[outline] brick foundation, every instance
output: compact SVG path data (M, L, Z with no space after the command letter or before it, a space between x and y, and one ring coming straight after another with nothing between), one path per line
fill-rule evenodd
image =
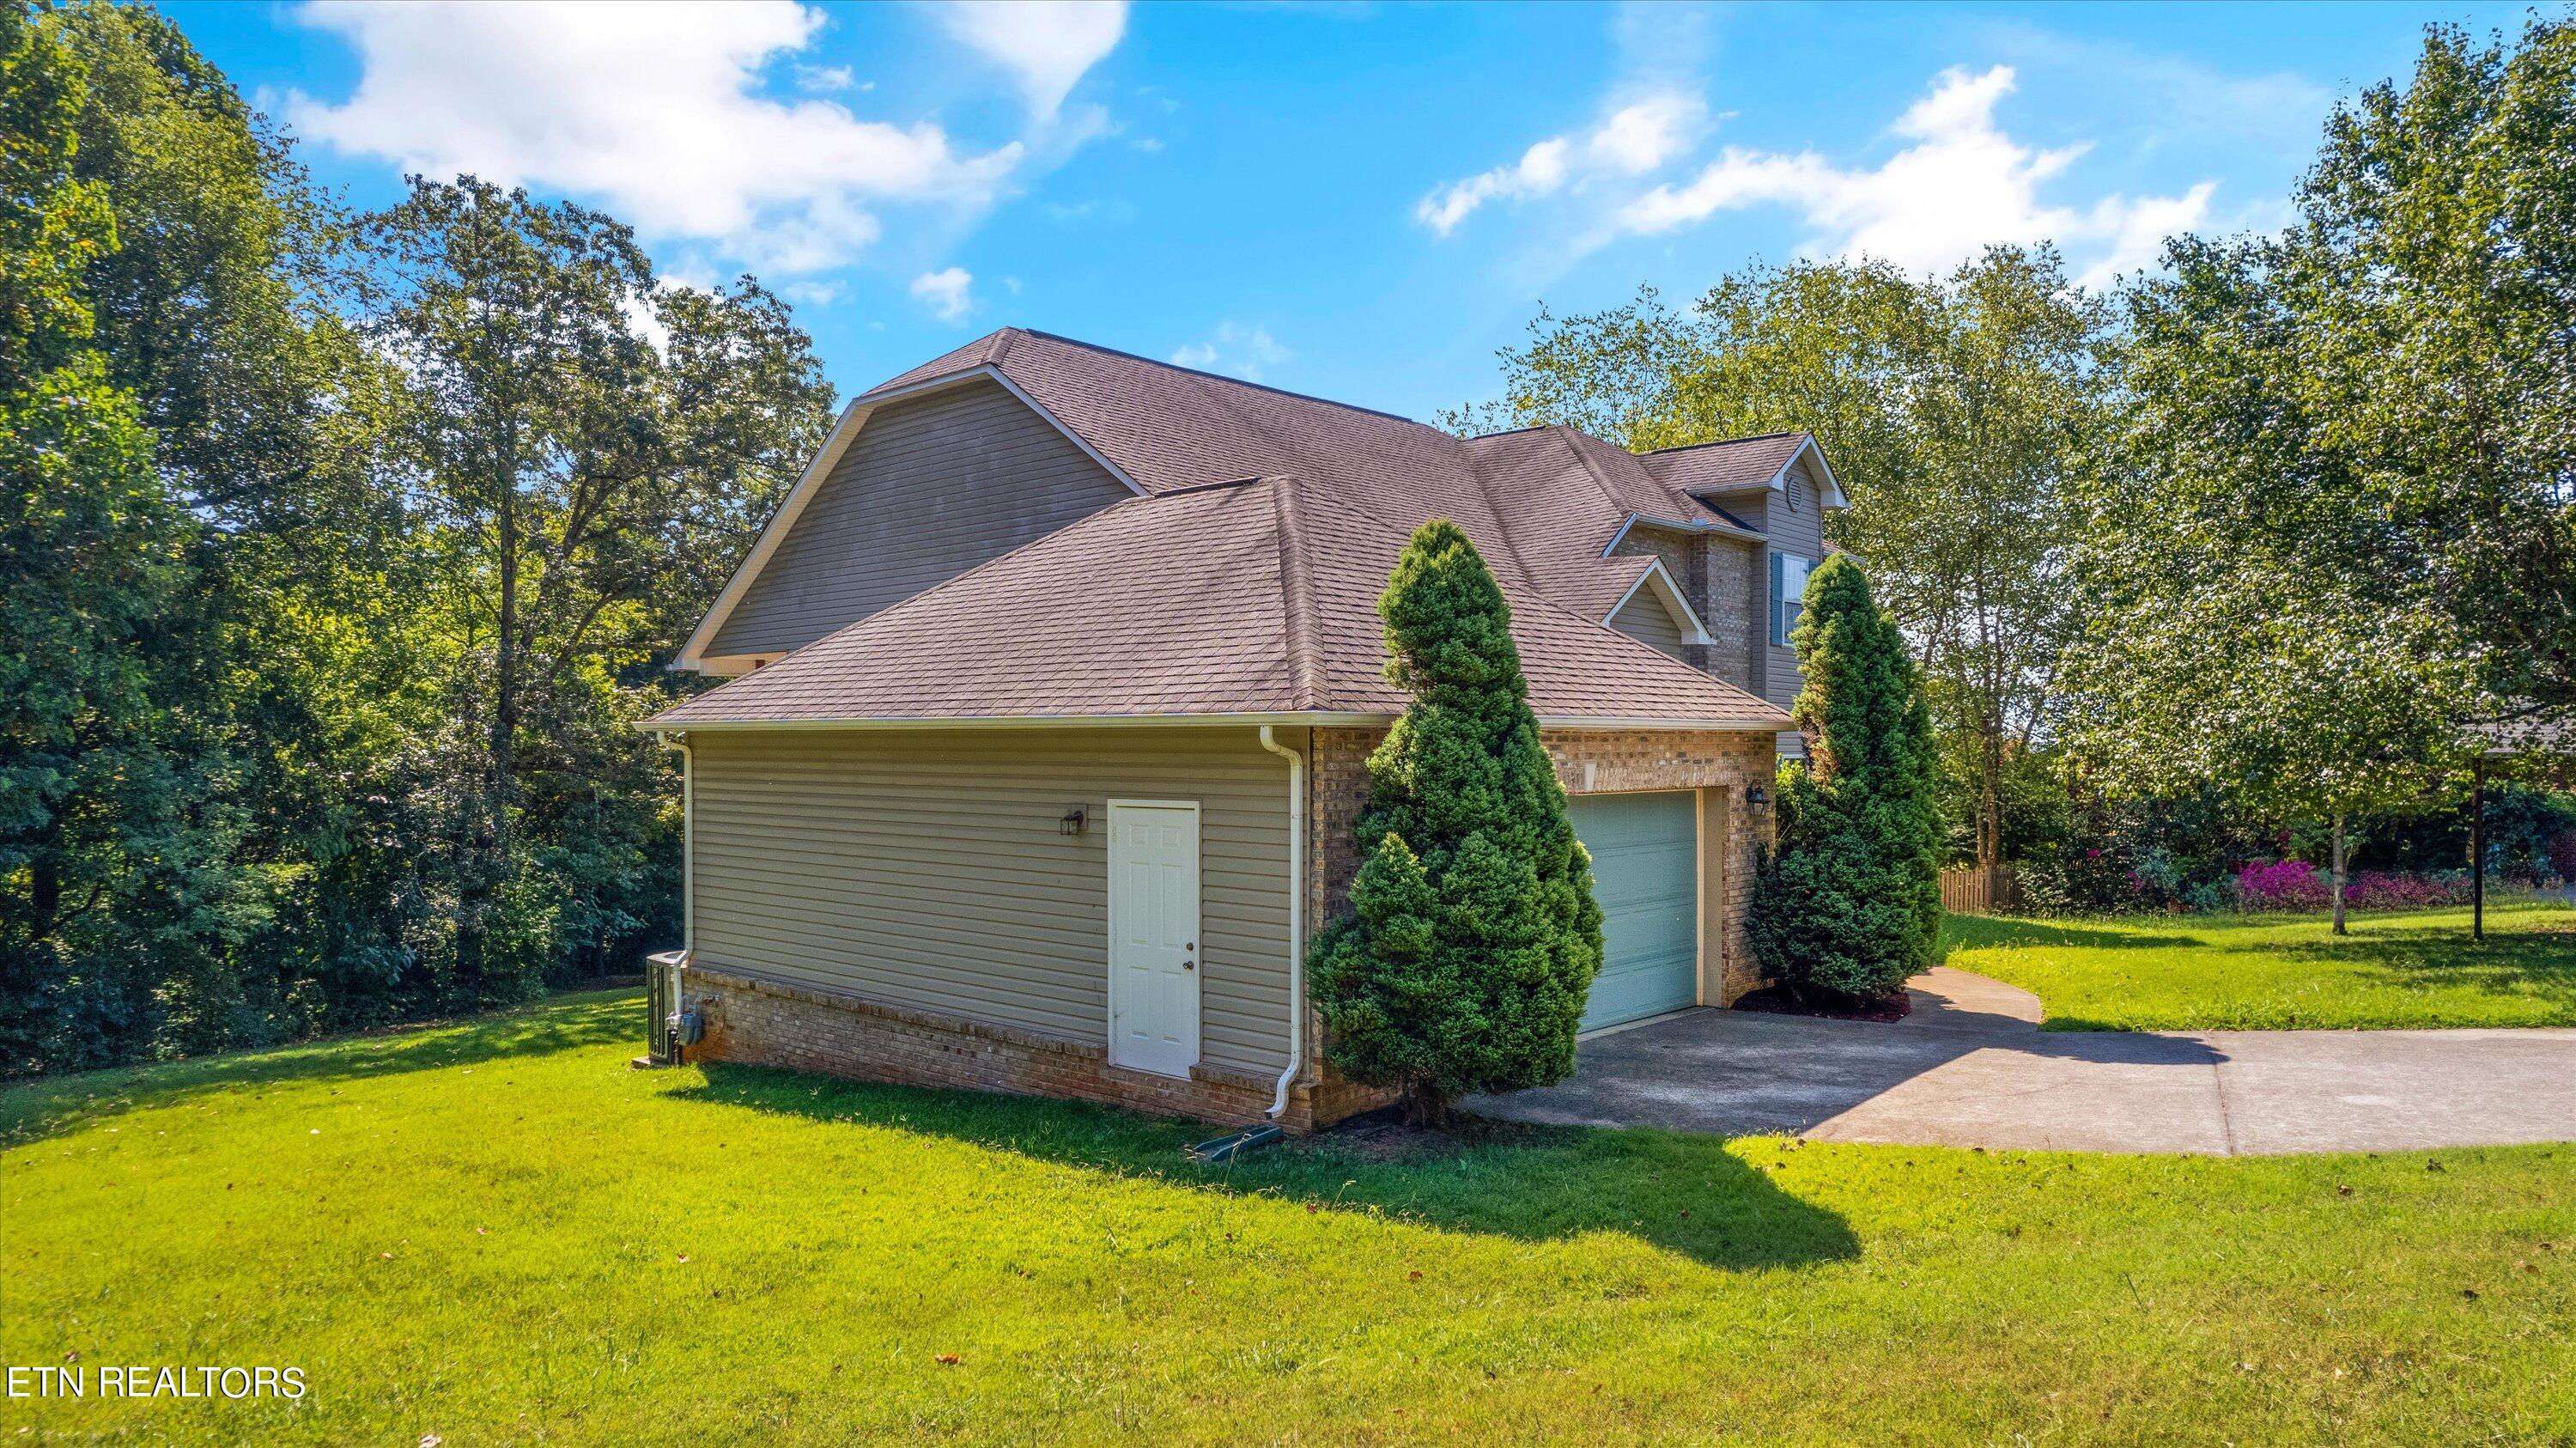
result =
M773 1066L855 1079L925 1086L1076 1098L1229 1125L1265 1124L1276 1081L1198 1066L1186 1080L1113 1066L1101 1045L1063 1040L1018 1029L898 1008L841 993L735 971L693 966L683 973L682 1000L705 1013L705 1035L688 1053L690 1059ZM1356 1088L1337 1079L1296 1083L1279 1124L1299 1134L1377 1103L1354 1104Z

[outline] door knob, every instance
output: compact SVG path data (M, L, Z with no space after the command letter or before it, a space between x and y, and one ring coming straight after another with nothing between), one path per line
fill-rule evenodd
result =
M1194 962L1186 959L1183 963L1184 970L1194 970Z

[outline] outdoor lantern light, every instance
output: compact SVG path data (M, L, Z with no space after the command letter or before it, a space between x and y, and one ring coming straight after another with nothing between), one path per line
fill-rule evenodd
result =
M1768 803L1766 790L1759 786L1753 786L1747 790L1746 799L1749 804L1758 806Z
M1077 806L1068 809L1061 818L1059 825L1060 833L1067 836L1074 836L1083 833L1086 821L1086 812L1082 807Z

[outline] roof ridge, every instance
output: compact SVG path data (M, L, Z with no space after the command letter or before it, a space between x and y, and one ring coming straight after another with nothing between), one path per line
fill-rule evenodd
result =
M1016 327L1005 326L999 329L987 339L985 364L998 367L1006 358L1019 331Z
M1304 555L1305 542L1299 500L1301 485L1293 474L1265 479L1271 485L1283 601L1283 634L1290 674L1293 709L1308 710L1322 707L1321 667L1316 637L1317 623L1313 586Z
M1697 443L1654 449L1634 456L1646 457L1710 447L1733 445L1781 438L1813 435L1811 429L1787 429L1731 438L1713 439Z
M1550 429L1575 457L1587 476L1591 478L1606 500L1615 508L1633 515L1636 510L1612 488L1609 481L1573 439L1577 436L1588 436L1565 424L1550 424Z
M1034 329L1005 329L1107 355L1119 357L1233 386L1242 387L1426 428L1428 424L1402 415L1195 368L1084 340Z

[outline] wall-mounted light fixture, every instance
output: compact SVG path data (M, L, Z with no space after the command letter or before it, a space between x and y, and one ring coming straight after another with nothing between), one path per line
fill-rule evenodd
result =
M1086 823L1086 810L1079 805L1067 809L1059 821L1059 833L1066 836L1076 836L1083 833Z
M1746 800L1748 804L1760 806L1768 803L1767 793L1763 787L1757 785L1749 788L1746 793Z

